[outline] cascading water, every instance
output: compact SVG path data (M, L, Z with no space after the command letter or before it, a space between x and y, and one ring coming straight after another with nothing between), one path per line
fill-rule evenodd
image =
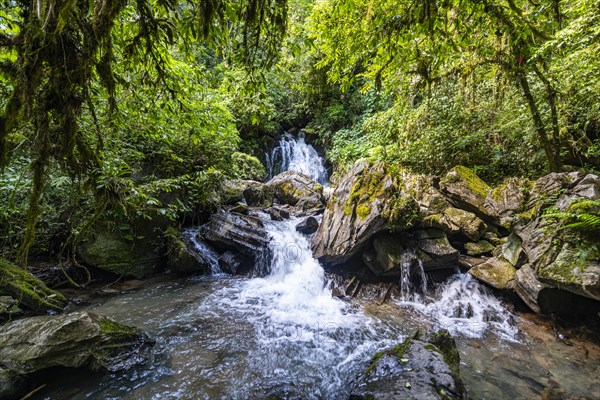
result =
M267 168L269 175L269 179L282 172L290 170L302 173L308 176L319 184L326 185L328 181L327 171L324 165L324 161L313 147L305 142L304 132L300 132L297 139L290 134L286 133L282 135L277 146L272 149L271 152L265 154Z
M182 235L185 242L190 245L195 252L200 255L205 259L209 261L211 275L216 275L223 274L223 272L219 265L218 258L218 254L212 249L204 243L198 240L198 236L197 238L199 228L188 228L183 230Z

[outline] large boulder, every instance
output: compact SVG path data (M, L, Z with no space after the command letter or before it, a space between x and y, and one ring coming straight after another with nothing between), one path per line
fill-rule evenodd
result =
M0 257L0 295L9 296L18 300L20 304L32 310L39 312L43 312L61 310L67 305L67 299L60 293L47 287L44 283L26 270Z
M450 236L460 235L471 241L477 241L483 236L488 226L478 217L474 213L453 207L448 207L440 213L429 215L423 219L421 225L425 227L431 227L440 229Z
M443 399L465 399L466 395L459 371L460 357L453 338L446 332L438 332L428 342L409 338L399 345L376 354L367 369L355 379L350 399L357 400L377 399L382 400L405 399L420 400Z
M316 218L309 216L296 225L295 229L297 229L295 230L304 234L311 234L317 231L319 224Z
M164 265L164 261L161 249L161 243L157 243L158 235L142 239L135 237L130 237L101 224L94 233L92 238L83 242L77 247L79 259L82 263L120 275L127 277L142 278L147 277L160 271Z
M23 378L35 372L54 367L83 368L114 372L124 370L132 366L145 362L149 354L149 350L153 343L140 329L123 325L108 318L85 312L77 312L70 314L27 318L8 323L0 328L0 378L2 388L0 394L18 392L18 388L22 388Z
M374 234L386 229L400 230L413 226L420 218L420 207L415 198L415 193L408 189L414 175L410 175L401 171L389 171L385 164L379 163L372 165L366 162L358 162L341 181L340 185L336 188L329 201L318 230L312 239L313 255L321 261L331 264L343 263L359 252Z
M310 211L315 212L321 211L325 206L323 192L323 186L313 181L306 175L293 171L286 171L276 176L266 183L267 187L273 190L275 198L282 204L289 204L299 210L306 212Z
M213 214L208 222L202 226L198 233L199 238L205 240L216 247L225 250L234 250L247 256L256 257L264 253L268 249L269 237L261 219L253 215L245 215L228 212L221 208L217 213Z
M493 257L484 262L469 269L468 273L477 279L497 289L513 289L516 270L511 264L503 260Z
M274 191L272 187L262 183L256 182L251 181L244 190L243 193L244 198L249 206L270 207L273 203L274 195Z
M533 183L525 178L509 178L490 192L486 198L484 205L485 210L492 216L498 219L501 225L506 228L511 228L515 215L519 212L523 210L528 200L529 192Z
M486 220L494 219L485 207L485 200L492 189L471 170L463 166L457 166L452 169L440 180L439 184L440 190L453 205L460 209L469 211Z

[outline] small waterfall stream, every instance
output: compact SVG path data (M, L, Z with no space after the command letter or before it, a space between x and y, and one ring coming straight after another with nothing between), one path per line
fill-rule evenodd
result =
M290 170L302 173L308 176L313 180L323 185L327 185L328 181L328 176L327 171L324 165L324 161L313 147L305 142L304 132L300 132L297 138L288 133L284 133L281 137L278 144L269 152L265 154L267 169L270 179L274 176L282 172Z

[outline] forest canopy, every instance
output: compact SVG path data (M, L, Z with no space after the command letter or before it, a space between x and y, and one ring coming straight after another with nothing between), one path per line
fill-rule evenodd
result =
M0 239L5 257L25 259L30 250L72 256L79 238L98 220L110 220L123 231L135 236L134 222L157 215L176 221L196 207L214 207L216 186L226 178L264 179L263 155L283 129L301 128L324 150L336 177L360 158L384 160L418 172L441 174L458 164L470 167L492 184L508 176L536 177L548 172L575 169L598 171L600 158L600 2L591 0L562 1L494 0L477 1L269 0L230 1L128 0L111 1L55 0L16 1L0 1ZM165 193L188 193L174 202L165 200Z

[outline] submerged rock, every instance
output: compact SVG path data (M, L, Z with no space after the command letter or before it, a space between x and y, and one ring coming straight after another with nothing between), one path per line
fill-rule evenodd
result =
M210 219L199 231L198 235L214 246L226 250L235 250L245 255L255 257L264 252L268 248L269 239L262 221L258 217L251 215L244 215L228 212L221 208L217 213L213 214Z
M307 217L302 221L298 224L295 226L296 231L300 232L304 234L311 234L317 231L319 224L316 218L312 217Z
M0 381L4 381L2 392L18 392L23 382L24 377L32 373L54 367L84 368L114 372L123 370L146 361L150 348L154 343L140 329L123 325L105 317L86 312L77 312L70 314L27 318L8 323L0 328L0 358L2 364L0 370Z
M60 293L47 287L43 282L24 269L0 257L0 295L7 295L18 300L20 304L32 310L39 312L45 312L53 310L62 310L67 304L67 299ZM9 305L8 310L10 311L13 305Z
M459 371L460 357L453 338L446 331L436 333L428 342L409 338L402 343L392 348L376 354L373 358L368 368L355 380L350 398L356 400L379 399L383 400L404 399L422 400L441 399L465 399L466 395Z

